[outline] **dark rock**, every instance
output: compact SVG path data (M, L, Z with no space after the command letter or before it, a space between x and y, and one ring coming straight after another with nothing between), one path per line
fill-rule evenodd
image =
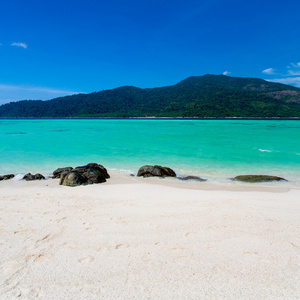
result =
M150 177L176 177L176 173L171 169L167 167L164 167L156 165L153 166L149 165L144 165L146 166L142 166L138 171L138 172L137 176Z
M105 167L101 165L99 165L95 163L90 163L90 164L83 166L79 166L74 169L70 170L66 170L61 173L60 176L60 185L73 186L75 186L85 184L90 184L106 182L106 179L110 178L110 177Z
M46 178L43 175L38 173L34 175L30 173L26 173L28 174L24 175L23 180L29 181L38 180L43 180Z
M4 175L0 175L0 181L5 180L7 180L12 178L16 175L12 174L8 174Z
M52 178L60 178L61 173L65 171L70 171L74 169L71 167L65 167L63 168L59 168L54 171L53 170L53 174Z
M38 173L33 176L35 176L35 180L45 180L45 178L42 174Z
M71 186L76 186L84 184L87 184L87 178L80 173L76 171L72 170L73 171L66 171L61 174L60 183L59 183L60 185Z
M285 179L280 177L267 175L240 175L230 179L235 181L252 182L261 182L278 181L288 181Z
M96 169L100 171L104 176L104 178L109 179L110 177L110 175L108 173L106 168L102 165L95 163L90 163L88 164L83 166L79 166L74 169L78 170L80 172L85 172L90 169Z
M29 181L34 180L34 175L30 173L26 173L28 174L24 175L23 180Z
M178 177L178 179L186 181L190 180L201 181L199 182L207 181L207 179L204 179L200 177L196 176L188 176L184 177Z
M88 168L90 169L86 169L86 171L82 173L87 179L87 184L91 184L98 183L106 182L106 178L104 174L101 169L97 168Z
M72 171L63 171L60 175L60 180L59 184L62 185L65 177L67 177L65 176L71 172Z

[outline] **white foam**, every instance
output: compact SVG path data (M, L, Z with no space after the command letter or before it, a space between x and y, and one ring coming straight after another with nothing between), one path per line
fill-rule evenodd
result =
M271 150L263 149L258 149L259 151L264 152L273 152Z
M111 168L107 168L107 170L115 171L124 172L129 174L133 174L136 175L136 172L133 171L129 169L123 169Z
M15 177L12 178L12 180L16 180L17 181L22 180L25 174L26 173L19 173L21 174L16 174Z

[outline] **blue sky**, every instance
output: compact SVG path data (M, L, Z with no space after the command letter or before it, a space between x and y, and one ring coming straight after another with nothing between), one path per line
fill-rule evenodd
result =
M215 0L209 1L172 1L156 0L78 1L54 0L48 1L12 0L2 1L0 15L0 104L11 101L27 99L49 99L59 96L81 92L92 92L127 85L134 85L142 88L172 85L189 76L209 74L225 74L230 76L255 77L300 86L300 0L270 1Z

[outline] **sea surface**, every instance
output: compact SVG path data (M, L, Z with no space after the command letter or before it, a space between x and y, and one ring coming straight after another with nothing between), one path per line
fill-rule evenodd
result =
M109 169L115 169L136 173L139 167L146 164L158 164L172 168L180 175L199 175L212 181L223 182L229 182L227 178L242 174L265 174L282 176L296 184L300 184L300 121L294 120L184 120L144 119L42 119L27 120L21 119L0 119L0 175L9 173L22 174L29 172L49 174L58 167L70 166L74 167L92 162L100 163Z

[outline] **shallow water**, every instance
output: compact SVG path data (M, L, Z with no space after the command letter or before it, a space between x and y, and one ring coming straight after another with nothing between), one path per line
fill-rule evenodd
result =
M300 121L292 120L166 120L112 119L94 119L84 120L80 119L56 120L2 120L0 122L0 174L33 172L50 173L58 167L82 165L91 162L96 162L102 164L109 169L121 169L136 172L140 166L147 164L159 164L171 167L179 174L188 174L199 175L215 181L221 181L227 178L241 174L271 174L285 177L294 182L300 182Z

